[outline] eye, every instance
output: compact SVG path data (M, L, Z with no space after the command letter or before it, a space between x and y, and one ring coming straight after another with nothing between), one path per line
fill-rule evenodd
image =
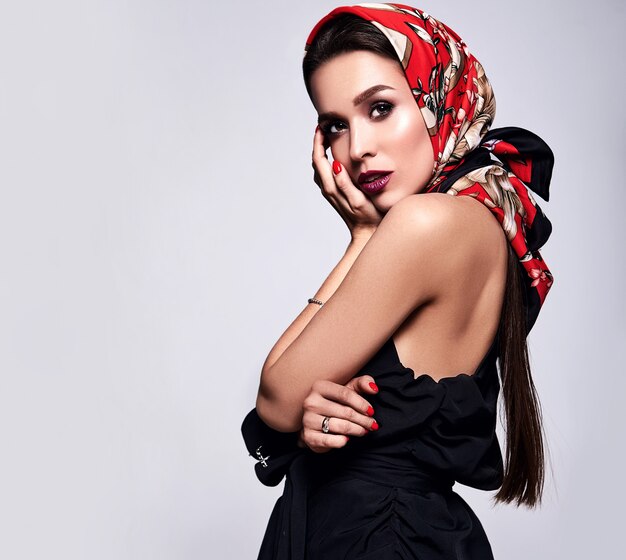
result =
M390 113L393 107L391 103L384 101L375 102L371 107L372 110L370 114L371 116L374 111L378 111L380 114L380 116L374 118L378 119L383 118Z
M341 129L337 130L333 130L333 129L337 124L339 127L344 126L345 128L345 124L340 121L333 121L325 124L321 126L321 128L324 134L330 136L338 133Z

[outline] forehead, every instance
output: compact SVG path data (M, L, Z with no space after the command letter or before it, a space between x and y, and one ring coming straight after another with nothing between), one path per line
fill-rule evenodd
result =
M359 94L374 85L383 84L392 87L399 94L413 96L399 62L368 51L354 51L347 53L343 53L322 64L311 76L311 88L314 104L319 111L329 110L335 106L353 106L352 100Z

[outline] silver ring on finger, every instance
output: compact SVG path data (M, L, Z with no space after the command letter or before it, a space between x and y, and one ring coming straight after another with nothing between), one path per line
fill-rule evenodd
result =
M322 432L326 434L330 433L329 432L329 427L330 417L327 416L323 418L322 425Z

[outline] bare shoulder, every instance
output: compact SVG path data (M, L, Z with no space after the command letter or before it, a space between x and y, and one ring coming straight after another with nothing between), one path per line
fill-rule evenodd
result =
M466 266L475 267L477 263L485 264L496 261L506 247L506 236L495 215L483 203L468 196L455 196L445 193L422 193L408 196L398 202L390 209L381 223L397 234L405 238L405 247L410 248L415 243L419 243L419 250L428 252L431 274L440 275L442 281L446 275L457 273Z
M433 235L440 239L458 240L456 236L462 232L466 238L480 241L490 237L504 235L501 227L493 213L484 204L470 196L455 196L444 193L426 193L407 196L398 202L390 209L385 217L384 221L392 222L396 227L403 225L409 228L409 233Z

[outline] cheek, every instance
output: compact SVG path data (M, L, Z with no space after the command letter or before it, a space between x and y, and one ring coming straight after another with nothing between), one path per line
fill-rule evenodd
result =
M331 154L332 158L342 162L349 162L349 146L346 140L346 134L344 134L340 137L335 139L329 143L329 149L327 150L327 154Z
M421 114L417 108L416 112L408 111L397 120L395 130L393 150L396 169L400 172L397 177L398 193L407 194L421 192L432 176L434 161L432 144Z
M398 123L396 141L396 153L398 153L404 165L407 165L422 177L432 169L434 162L433 149L430 137L421 116L419 113L401 117Z

